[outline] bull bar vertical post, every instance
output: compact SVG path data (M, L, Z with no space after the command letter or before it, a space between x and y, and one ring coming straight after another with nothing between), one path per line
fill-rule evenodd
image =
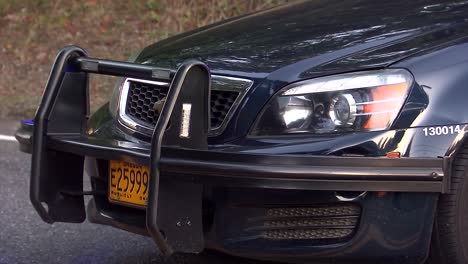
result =
M199 61L191 60L183 63L178 69L170 86L166 100L152 136L150 177L149 186L149 193L146 216L147 229L164 255L171 255L174 250L165 240L158 223L159 202L161 185L159 166L163 144L192 149L207 149L207 137L209 129L209 107L210 75L208 67ZM199 212L188 209L193 214L187 212L186 220L194 223L194 227L189 227L185 237L180 237L182 234L170 226L174 221L162 224L167 228L166 235L169 230L173 230L172 237L179 250L192 252L202 250L204 246L201 222L201 189L197 191L195 186L188 186L181 195L188 195L199 202ZM169 120L173 123L168 130Z

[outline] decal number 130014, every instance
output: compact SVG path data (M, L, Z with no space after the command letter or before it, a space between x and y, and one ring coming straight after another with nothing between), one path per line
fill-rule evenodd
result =
M453 126L445 126L431 127L427 127L423 129L425 137L426 136L438 136L445 135L458 134L461 130L460 125L457 125Z

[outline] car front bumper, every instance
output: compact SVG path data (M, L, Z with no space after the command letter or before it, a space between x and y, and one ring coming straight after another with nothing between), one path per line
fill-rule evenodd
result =
M177 226L187 210L196 208L198 220L203 227L202 238L204 248L211 248L235 255L262 259L300 262L331 257L344 260L390 262L413 259L417 263L426 257L438 193L444 192L447 185L449 159L402 158L398 159L378 158L255 154L238 152L206 151L170 148L163 148L160 163L160 175L162 183L158 202L166 207L158 215L159 221L166 222L168 226ZM128 208L110 203L107 198L108 160L122 160L146 166L150 166L150 144L137 144L131 141L90 136L49 136L47 148L56 156L71 155L85 159L85 169L92 180L93 190L89 193L94 196L88 204L87 219L94 223L108 225L142 235L150 235L147 229L144 210ZM265 238L265 223L256 221L267 217L270 208L310 208L351 204L359 206L358 222L350 235L343 239L330 240ZM79 183L64 189L47 190L49 194L58 193L62 199L81 199L85 193ZM23 125L16 135L23 149L28 149L32 140L31 125ZM84 218L84 201L74 204L73 208L83 210L80 219L56 218L60 221L81 222ZM181 193L185 193L194 186L201 189L203 196L185 198ZM178 248L183 252L197 252L201 249ZM61 165L66 168L73 168L73 163L67 161ZM69 209L59 211L70 218ZM295 221L278 217L282 221ZM210 197L204 197L205 193L210 193ZM84 172L79 172L81 180Z
M204 184L239 187L312 190L349 191L430 192L444 193L447 189L449 172L450 158L386 158L321 156L317 155L288 155L254 154L247 152L235 152L215 150L198 150L163 147L160 163L161 177ZM72 137L68 136L49 136L48 148L58 151L105 160L122 160L149 167L151 159L150 144L139 144L129 141L89 136ZM25 151L31 148L32 129L24 125L15 135Z

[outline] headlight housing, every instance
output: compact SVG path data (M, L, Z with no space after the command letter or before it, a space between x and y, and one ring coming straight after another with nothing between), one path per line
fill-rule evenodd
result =
M409 72L403 69L385 69L387 70L366 71L329 76L298 82L287 86L274 96L265 107L255 123L251 134L260 136L271 135L280 135L294 133L310 133L319 134L384 130L390 127L399 113L405 101L413 82L413 77Z

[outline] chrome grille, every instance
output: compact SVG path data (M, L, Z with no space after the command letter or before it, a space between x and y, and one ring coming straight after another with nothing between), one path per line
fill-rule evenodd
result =
M169 88L169 83L157 82L127 78L122 87L120 104L121 104L119 116L121 122L128 127L143 133L150 135L159 117L153 109L154 104L166 96ZM237 78L212 75L210 106L210 118L211 130L210 135L220 134L226 125L235 109L253 82L249 80Z
M214 128L220 127L232 106L239 95L239 92L231 91L222 91L213 90L211 93L210 103L211 107L211 114L210 118L211 123L211 127Z
M129 87L126 110L128 115L136 119L144 122L151 125L155 125L158 119L158 116L153 109L154 104L167 96L168 86L161 86L154 84L132 81L131 80Z

